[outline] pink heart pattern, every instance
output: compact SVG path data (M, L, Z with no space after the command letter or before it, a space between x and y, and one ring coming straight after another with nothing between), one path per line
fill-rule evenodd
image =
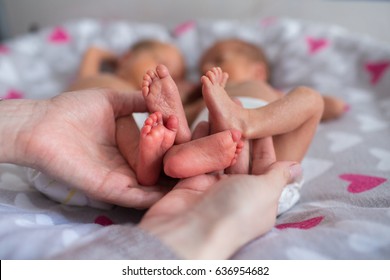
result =
M373 85L377 84L380 80L390 65L390 61L388 61L384 60L384 61L373 62L369 62L364 65L365 69L370 75L371 76L370 83Z
M4 97L4 99L20 99L24 97L24 94L21 92L17 90L13 89L12 89L7 92L7 93Z
M9 49L8 47L4 45L0 45L0 54L8 54L10 50Z
M66 30L60 27L56 27L49 36L49 38L48 38L50 42L59 44L66 43L70 41L70 36Z
M176 37L177 37L185 33L194 28L196 24L195 23L194 21L188 21L179 25L175 28L173 32Z
M380 185L387 181L387 179L378 177L364 175L358 174L343 174L339 176L343 180L351 182L347 188L348 192L353 193L360 193L371 190L372 189L379 186Z
M305 230L310 229L320 224L324 218L324 216L319 216L310 219L298 222L288 223L276 225L275 227L278 229L295 228L301 229Z
M309 50L309 54L313 55L323 49L329 45L329 41L325 39L321 38L319 38L317 39L309 36L307 37L306 38L306 42L308 46Z
M278 18L274 17L270 16L272 17L267 17L263 19L261 19L260 24L264 27L268 27L276 23L277 21L277 19Z
M102 226L108 226L114 224L112 220L106 216L102 215L101 215L97 217L96 218L94 221L95 224L98 224Z

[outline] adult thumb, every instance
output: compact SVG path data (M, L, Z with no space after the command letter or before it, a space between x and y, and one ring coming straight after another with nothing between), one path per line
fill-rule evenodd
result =
M288 184L299 181L303 178L302 177L303 171L301 166L300 163L295 162L291 161L279 161L272 164L271 164L264 174L265 175L271 180L277 184L275 185L281 186L282 188Z
M113 108L114 112L116 118L129 115L135 112L147 112L146 104L143 96L140 91L129 92L110 90L105 90L106 93Z

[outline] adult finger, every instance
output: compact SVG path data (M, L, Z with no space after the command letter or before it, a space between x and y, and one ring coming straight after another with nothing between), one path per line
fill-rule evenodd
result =
M263 175L266 177L269 182L272 182L272 186L279 187L281 191L287 184L300 180L302 176L303 171L301 166L299 163L291 161L281 161L271 164L268 168Z
M124 92L126 91L117 91L109 89L105 89L105 91L111 104L113 108L114 112L116 118L129 115L135 112L146 112L147 110L146 104L143 96L140 91Z

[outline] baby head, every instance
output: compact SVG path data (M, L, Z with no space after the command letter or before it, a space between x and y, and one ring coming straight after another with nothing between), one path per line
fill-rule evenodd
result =
M158 64L165 64L174 80L179 80L183 78L185 73L185 68L184 59L178 48L171 44L154 40L143 40L132 46L131 49L120 58L117 70L117 75L135 85L140 86L144 75L148 69L155 69Z
M238 39L227 39L218 41L207 50L206 51L201 58L199 67L202 73L206 73L210 68L218 66L222 68L222 70L228 73L230 82L244 82L252 80L258 80L267 81L269 78L269 68L267 60L261 48L251 43Z

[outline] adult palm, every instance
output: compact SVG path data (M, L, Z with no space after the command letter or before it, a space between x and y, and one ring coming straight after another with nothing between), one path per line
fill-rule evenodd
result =
M33 107L32 113L18 137L24 144L25 158L30 160L26 164L42 171L55 178L83 191L90 197L107 202L129 207L144 208L148 207L162 197L165 192L161 187L143 187L138 185L135 174L119 151L116 139L116 120L121 117L125 117L134 112L146 111L146 109L142 96L139 92L125 93L102 89L94 89L82 91L65 93L45 101L37 101Z

